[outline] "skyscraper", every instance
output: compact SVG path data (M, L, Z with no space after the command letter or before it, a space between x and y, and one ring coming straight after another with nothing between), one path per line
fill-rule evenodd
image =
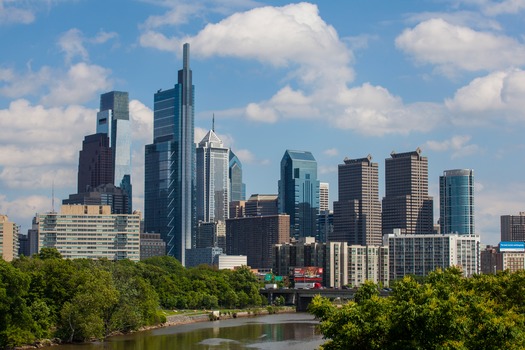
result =
M474 187L473 170L469 169L458 169L456 170L446 170L440 178L440 234L446 234L453 233L461 235L471 234L475 234L474 227Z
M218 137L212 128L200 142L196 150L196 205L197 221L207 222L222 221L226 220L229 216L229 175L229 149L223 145L222 141Z
M334 226L333 233L328 237L329 241L335 241L346 242L350 245L382 245L381 218L381 204L379 200L378 185L378 164L371 161L372 157L369 154L366 158L354 159L344 158L344 164L338 165L338 201L334 202Z
M501 241L525 241L525 212L521 212L517 215L503 215L500 217L501 229Z
M77 193L83 193L104 184L113 183L113 163L112 152L107 134L103 133L96 133L98 134L89 135L84 138L82 149L79 153L78 182L77 183Z
M281 176L278 182L278 205L279 213L287 213L290 217L290 236L296 238L302 237L315 236L317 228L316 221L319 210L319 182L317 179L317 163L311 152L287 150L284 155L281 161Z
M112 153L114 177L111 183L120 188L128 195L129 207L129 214L131 214L132 206L131 162L131 127L129 115L129 97L127 92L113 91L101 95L100 102L100 110L97 114L97 133L104 133L108 136Z
M383 234L393 233L393 229L400 229L401 233L412 234L433 234L433 201L432 197L428 196L428 158L421 156L421 151L418 147L415 151L402 153L398 153L392 152L391 157L385 160L385 196L382 203L382 228Z
M159 90L154 96L154 127L153 144L145 146L145 231L159 233L167 244L167 254L176 258L185 265L185 251L193 247L195 230L195 156L194 133L194 87L192 83L192 74L189 64L189 44L183 44L183 69L178 71L178 82L173 89L163 91Z
M229 156L229 168L230 190L230 201L240 201L245 200L246 196L246 187L242 180L242 165L240 161L236 155L230 149Z
M319 211L321 212L330 210L329 209L329 183L323 182L320 183L319 200Z

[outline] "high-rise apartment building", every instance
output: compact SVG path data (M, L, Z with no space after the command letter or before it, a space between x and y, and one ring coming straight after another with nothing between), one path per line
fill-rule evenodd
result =
M246 196L246 185L241 181L243 180L242 173L242 164L236 155L230 149L229 156L229 168L230 190L230 201L241 201L245 200Z
M319 211L321 212L328 211L329 209L329 183L324 182L320 182L319 193Z
M219 137L215 134L214 130L210 130L202 140L200 141L196 150L196 209L197 221L208 222L223 221L229 217L229 158L229 149L225 147Z
M278 196L273 194L253 194L245 203L244 216L269 216L278 214Z
M317 227L316 221L319 210L319 182L317 178L317 163L311 152L287 150L284 155L281 161L281 175L278 184L278 203L279 213L284 213L290 215L290 236L295 238L304 237L312 237L316 235Z
M402 233L411 234L433 234L433 201L432 197L428 196L428 158L421 156L421 151L418 147L415 151L403 153L392 153L390 158L385 159L385 196L382 203L382 228L383 234L393 233L393 229L400 229Z
M178 71L178 82L173 89L165 90L159 90L154 96L154 126L153 144L145 146L145 177L144 228L146 232L160 233L167 245L167 254L176 258L185 265L185 251L193 247L194 241L196 216L195 211L195 162L194 125L194 87L192 83L192 74L189 63L189 44L183 44L183 69Z
M372 157L370 155L365 158L355 159L345 159L343 164L338 165L338 201L334 202L333 232L328 238L329 241L333 241L346 242L350 245L382 245L381 218L381 204L379 200L378 183L378 164L371 161Z
M39 215L38 225L39 251L43 248L56 248L64 258L73 259L77 258L118 260L127 259L134 261L140 261L140 214L111 214L111 206L69 205L62 205L60 213L52 212Z
M100 110L97 114L97 133L103 133L107 134L112 151L113 167L113 181L109 182L120 188L128 195L129 207L128 213L131 213L132 209L131 159L131 126L129 114L129 97L127 92L116 91L112 91L107 93L102 94L100 98Z
M525 212L521 212L517 215L503 215L500 217L501 229L501 241L509 241L507 242L516 241L525 241Z
M440 233L445 234L452 233L461 234L475 234L474 227L474 185L473 170L469 169L459 169L455 170L446 170L440 178Z
M84 138L82 149L79 153L78 180L77 185L77 193L83 193L88 192L101 185L113 183L114 179L113 172L113 160L112 151L109 138L106 133L96 133L98 134L89 135Z
M19 244L18 240L19 234L19 227L16 223L9 221L8 216L4 215L0 215L0 258L6 261L11 261L16 258L18 258Z

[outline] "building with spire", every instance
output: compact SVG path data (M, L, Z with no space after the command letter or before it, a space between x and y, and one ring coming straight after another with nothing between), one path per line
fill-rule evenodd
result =
M433 198L428 195L428 158L421 155L421 149L417 147L416 151L401 153L391 152L391 158L385 159L385 196L382 202L382 228L383 234L390 234L394 232L394 229L399 229L402 234L433 234Z
M178 82L172 89L166 90L159 89L154 95L153 143L145 146L145 175L144 228L145 232L160 233L162 238L166 241L167 254L176 258L184 265L186 249L191 249L195 241L196 221L195 198L195 170L196 150L194 142L194 87L192 83L192 72L190 68L190 46L186 43L183 47L183 69L178 71Z
M286 150L281 162L281 175L278 184L278 209L280 214L288 214L290 217L290 236L297 239L301 237L315 237L317 232L317 216L319 212L319 190L320 184L317 178L317 163L311 152L303 151Z
M230 200L229 189L229 148L225 147L212 128L199 143L196 150L196 205L197 221L207 222L224 221L229 217L229 204Z

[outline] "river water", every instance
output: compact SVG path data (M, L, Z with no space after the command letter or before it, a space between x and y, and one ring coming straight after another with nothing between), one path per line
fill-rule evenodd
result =
M74 345L64 345L45 349L62 350L172 350L178 349L201 350L238 350L242 349L283 350L315 350L324 342L316 327L319 323L308 313L288 313L253 317L248 317L167 327L120 336L112 337L103 342Z

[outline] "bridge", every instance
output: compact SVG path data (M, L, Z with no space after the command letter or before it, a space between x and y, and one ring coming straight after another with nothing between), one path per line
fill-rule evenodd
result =
M333 300L339 300L343 302L354 299L355 290L343 289L261 289L259 293L267 299L269 304L273 303L275 299L282 296L285 300L285 305L295 305L297 311L306 311L309 304L316 295L320 295L323 297Z

